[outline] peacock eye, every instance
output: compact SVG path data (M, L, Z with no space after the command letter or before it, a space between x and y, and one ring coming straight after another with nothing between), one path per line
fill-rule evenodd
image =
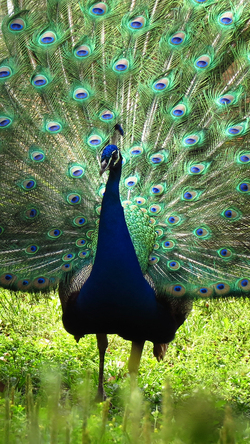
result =
M178 118L183 117L186 113L187 109L186 111L186 106L184 104L180 104L176 106L172 109L171 114L173 117Z
M51 239L55 239L60 237L62 235L62 231L61 230L57 228L52 228L54 229L49 230L48 235Z
M101 3L97 3L91 6L90 10L89 10L91 14L92 15L96 17L101 17L105 15L107 11L107 4L100 2Z
M31 81L32 85L38 88L42 87L48 84L48 79L43 75L36 75L32 77Z
M146 22L144 17L142 16L138 16L129 22L129 28L135 31L143 28L144 27Z
M21 185L24 190L29 190L27 191L34 189L36 186L36 181L33 179L27 179L23 181Z
M200 288L195 292L200 296L205 297L210 297L213 293L213 289L208 287L202 287Z
M224 95L219 98L219 103L222 105L229 105L233 103L234 99L235 99L233 95L227 94Z
M135 200L138 205L144 205L146 203L146 199L142 197L136 197Z
M189 167L189 174L193 174L197 175L203 173L205 170L205 165L201 164L194 164Z
M30 156L32 160L36 162L40 162L44 160L45 159L45 155L43 151L37 151L39 150L35 151L34 151L30 153Z
M156 155L152 155L150 158L150 160L153 165L157 165L161 164L164 160L164 156L160 154L154 154Z
M180 31L181 32L178 32L171 36L170 41L169 41L171 45L177 46L182 44L185 40L186 36L184 32Z
M81 178L84 174L84 169L80 166L72 166L74 167L70 167L69 172L70 176L74 178Z
M78 257L82 259L84 259L88 257L89 255L89 250L85 250L81 252L79 252Z
M232 24L234 20L234 19L233 15L231 11L228 11L224 13L219 16L219 23L224 26L227 26Z
M228 259L232 257L232 253L233 254L231 250L226 248L221 248L221 249L217 251L220 257L226 259Z
M162 78L153 83L153 90L158 93L159 93L166 90L169 85L169 80L166 78Z
M11 31L15 32L19 32L25 29L26 25L23 19L19 18L16 18L10 21L8 26Z
M72 193L67 196L67 202L72 205L80 204L81 200L81 196L79 194L75 193Z
M239 218L241 214L237 211L231 208L230 208L228 209L227 209L221 213L223 217L224 217L228 220L235 220Z
M33 285L34 287L39 289L43 289L47 287L49 284L49 279L46 278L41 276L42 277L39 277L35 279L34 278Z
M238 184L237 188L236 186L237 191L241 192L242 193L249 193L250 189L250 184L246 182L241 182L243 183Z
M238 282L238 287L245 292L250 290L250 280L246 278L242 279L241 278Z
M4 230L4 228L0 226L0 235L3 234Z
M70 263L66 263L62 265L61 268L62 270L66 272L71 271L72 267L72 264Z
M77 239L76 244L77 247L84 247L82 246L86 245L87 242L86 239L82 238L78 238L80 239Z
M175 271L179 270L180 266L180 263L177 261L168 261L167 264L167 266L170 270Z
M0 69L0 79L4 79L10 77L11 77L12 73L12 71L10 67L6 66L1 66Z
M18 289L23 290L21 289L26 290L30 287L31 282L27 279L21 279L23 280L19 280L17 283L17 285Z
M198 193L195 191L193 191L189 190L191 191L186 191L184 192L182 198L183 196L183 200L190 201L196 200L197 196L198 198Z
M250 161L250 153L243 153L239 155L238 160L241 163L249 163Z
M240 135L243 131L244 127L241 125L236 125L229 127L226 131L227 135L234 136Z
M123 73L127 71L129 67L129 61L127 59L123 58L118 60L113 64L113 70L116 72Z
M159 214L160 210L161 212L162 207L160 205L154 204L150 206L149 211L152 214Z
M227 294L230 290L230 286L226 283L222 282L220 282L218 283L213 286L216 294L219 295L223 295Z
M73 98L76 100L81 102L85 100L89 97L89 92L84 88L76 88L73 93Z
M39 248L37 245L33 244L29 245L25 250L25 252L29 254L33 254L38 253L36 252L40 249Z
M74 259L75 255L74 253L69 253L65 254L62 258L62 260L66 262L69 261L70 261Z
M158 263L159 261L159 257L154 255L150 255L149 258L148 262L149 262L150 265L154 265Z
M166 220L169 225L173 225L171 226L177 225L181 222L181 218L179 216L175 215L172 215L168 217L167 220Z
M187 147L191 147L195 145L199 142L200 137L194 134L188 136L183 139L183 145Z
M153 195L158 195L158 196L162 195L163 191L164 193L164 189L163 185L159 185L161 184L157 185L153 185L150 190L150 193Z
M9 127L12 123L12 119L10 117L4 116L0 116L0 129Z
M40 36L39 41L41 44L45 45L49 45L54 43L57 39L56 34L52 31L46 31Z
M136 176L131 176L126 179L125 180L125 186L128 188L132 188L136 185L137 185L138 180Z
M143 148L140 146L133 146L130 151L130 154L133 156L137 156L143 153Z
M46 130L51 133L57 134L58 133L62 130L62 125L58 122L55 121L51 121L46 124Z
M163 248L168 250L172 250L175 246L175 242L172 240L167 240L163 242L162 245Z
M166 292L172 296L176 296L179 297L183 296L186 292L186 289L184 285L178 284L173 284L166 287Z
M14 274L10 273L6 273L0 276L0 283L4 286L8 286L12 285L15 280L16 280L16 276Z
M75 217L73 221L73 223L74 225L79 227L83 226L87 223L87 219L86 218L82 216L77 216L79 217Z
M210 65L211 61L210 57L206 54L201 56L195 61L195 67L201 70L205 69L206 68Z
M103 142L102 138L97 135L92 135L94 136L89 137L88 142L87 140L88 145L92 147L96 147L102 144Z
M100 115L100 120L102 120L104 122L108 122L113 120L114 118L114 114L113 112L109 110L107 110L103 111Z
M74 56L79 59L86 58L91 54L91 50L89 46L85 45L79 45L74 51Z
M203 227L198 227L200 228L195 229L193 233L199 238L208 238L210 236L210 232L207 228Z
M39 211L35 208L31 208L27 210L26 210L24 214L27 219L34 219L39 215Z

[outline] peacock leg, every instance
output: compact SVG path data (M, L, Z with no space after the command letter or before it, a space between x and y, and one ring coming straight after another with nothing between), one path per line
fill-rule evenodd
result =
M105 354L108 344L107 334L96 334L98 347L99 351L99 375L98 392L96 398L97 401L103 401L106 397L106 395L103 387L104 377L104 362Z
M131 390L135 389L136 383L136 379L140 362L141 357L145 341L141 342L137 342L133 341L132 342L131 352L128 365L129 372L130 374L131 386Z

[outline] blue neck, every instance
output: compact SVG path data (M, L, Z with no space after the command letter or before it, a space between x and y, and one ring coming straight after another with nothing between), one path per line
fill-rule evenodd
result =
M169 311L157 302L154 291L144 279L130 236L126 223L119 195L119 183L121 175L121 162L110 170L105 193L103 199L100 219L97 250L95 260L91 274L83 286L76 300L70 304L63 317L64 326L70 333L79 336L89 333L116 333L127 339L137 341L149 340L160 343L172 341L176 326Z

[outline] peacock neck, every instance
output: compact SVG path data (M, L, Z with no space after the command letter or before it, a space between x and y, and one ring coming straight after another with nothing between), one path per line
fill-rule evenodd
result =
M128 270L134 269L134 272L142 275L141 271L130 236L126 223L123 208L121 204L119 192L119 184L121 176L121 164L110 170L109 177L106 186L106 190L103 199L99 227L97 250L93 271L98 268L98 275L104 271L112 273L112 280L117 279L127 278L127 274Z

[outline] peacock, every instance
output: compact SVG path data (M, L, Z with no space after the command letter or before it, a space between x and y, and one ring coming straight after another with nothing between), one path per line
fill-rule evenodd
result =
M250 1L180 0L40 0L1 0L0 69L0 285L13 291L40 293L58 289L62 306L64 328L78 340L88 334L96 334L100 358L98 394L103 397L104 356L108 343L106 334L117 334L132 342L129 370L133 379L137 372L145 340L154 343L154 354L158 360L163 359L167 346L190 312L193 299L250 295L250 135L250 69Z

